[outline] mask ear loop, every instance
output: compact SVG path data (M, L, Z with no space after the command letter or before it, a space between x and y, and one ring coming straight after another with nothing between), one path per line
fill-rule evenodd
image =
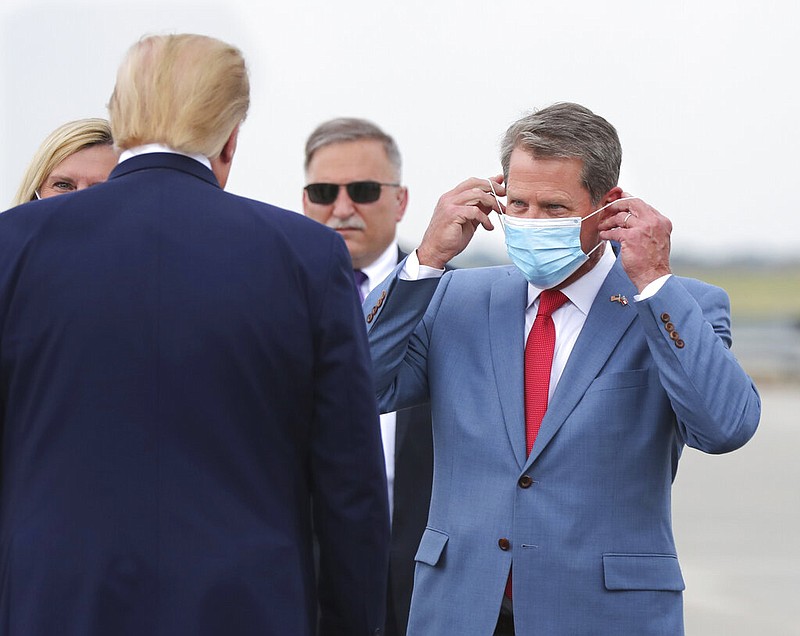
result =
M628 197L623 197L609 203L596 210L585 217L582 218L581 221L588 219L595 215L604 209L618 202L627 200L640 199L639 197L633 196Z
M498 210L497 212L498 218L500 222L504 232L505 232L505 224L503 219L502 206L496 193L493 183L491 179L487 179L488 184L489 183L492 194L493 195L498 206Z
M640 198L635 196L631 196L629 197L623 197L607 204L596 210L585 217L581 218L581 222L595 215L604 209L612 205L621 201L636 199ZM596 246L589 251L586 255L588 258L595 251L605 242L601 240Z

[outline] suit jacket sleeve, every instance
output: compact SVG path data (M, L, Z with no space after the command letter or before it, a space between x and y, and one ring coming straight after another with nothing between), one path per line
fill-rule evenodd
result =
M374 634L382 627L384 618L389 536L387 491L379 422L374 398L370 359L349 257L343 242L337 239L333 244L329 266L325 270L326 279L319 289L323 296L315 334L316 363L314 428L310 469L314 495L314 521L320 548L319 600L320 604L320 634L324 636L339 635Z
M451 274L447 273L441 278L410 281L398 279L404 264L403 260L393 273L371 292L364 303L375 376L375 387L381 412L389 412L426 403L429 399L427 376L427 348L436 307L440 301L447 286Z
M729 298L723 289L696 281L672 276L656 295L637 304L650 351L655 360L661 382L668 394L684 443L708 453L724 453L738 448L748 441L755 432L760 416L760 398L755 387L730 350L731 340Z

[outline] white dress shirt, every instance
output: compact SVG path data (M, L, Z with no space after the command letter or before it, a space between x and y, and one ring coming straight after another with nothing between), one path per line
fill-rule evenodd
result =
M132 157L145 154L154 153L166 153L182 155L198 161L210 170L212 169L210 161L206 156L199 154L191 154L175 150L165 145L156 143L151 143L127 149L120 154L119 163L120 163Z
M588 272L571 284L561 289L569 300L552 314L556 337L551 373L548 399L551 397L559 380L601 286L616 260L612 249L607 245L597 264ZM538 309L540 295L543 290L528 283L528 301L525 314L525 342L534 323Z

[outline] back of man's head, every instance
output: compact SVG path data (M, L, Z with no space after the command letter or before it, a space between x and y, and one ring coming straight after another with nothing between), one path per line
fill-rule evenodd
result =
M236 126L245 119L249 105L249 81L243 56L237 48L214 38L191 34L147 36L132 46L118 71L116 85L109 104L110 121L115 143L122 150L149 143L159 143L181 152L203 155L212 158L217 157Z

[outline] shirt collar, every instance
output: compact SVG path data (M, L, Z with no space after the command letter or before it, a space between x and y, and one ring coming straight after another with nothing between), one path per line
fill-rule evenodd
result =
M156 153L168 153L186 156L199 162L212 171L210 160L205 156L201 154L191 154L175 150L165 145L156 143L151 143L127 149L122 152L119 158L119 164L132 157L145 154Z
M595 266L585 274L569 285L561 290L568 298L584 315L588 315L590 309L605 279L616 261L616 257L610 243L607 242L603 249L603 253ZM528 310L544 290L528 283Z
M366 267L361 268L361 271L365 273L368 277L368 284L370 292L373 289L391 273L397 264L398 249L396 241L392 241L385 251L374 261Z

